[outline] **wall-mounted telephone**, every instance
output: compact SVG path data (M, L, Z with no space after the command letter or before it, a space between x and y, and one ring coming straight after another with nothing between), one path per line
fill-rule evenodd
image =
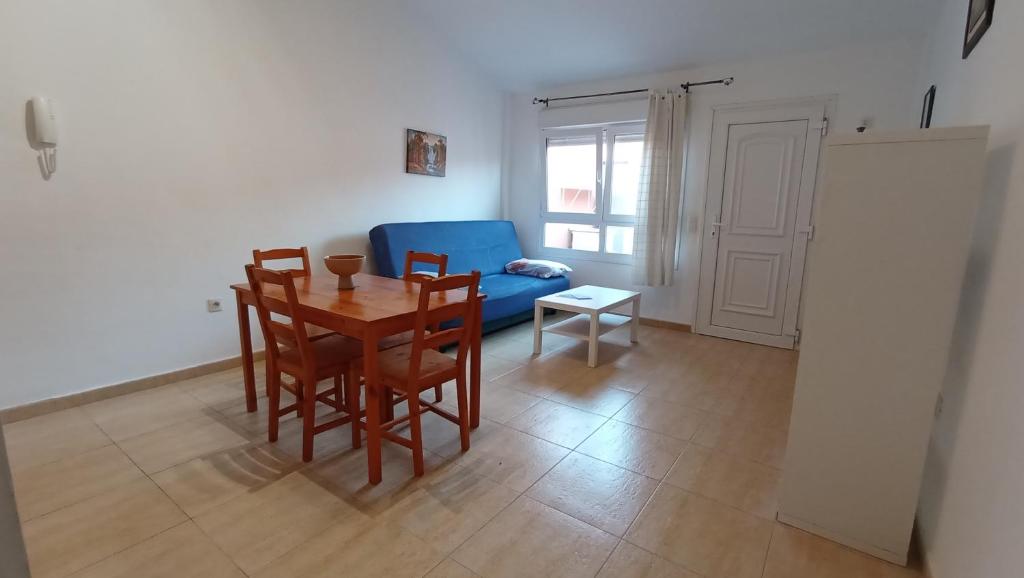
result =
M56 118L51 101L47 98L38 96L32 98L31 104L35 141L40 145L40 160L47 177L56 172L56 147L58 143L58 136Z

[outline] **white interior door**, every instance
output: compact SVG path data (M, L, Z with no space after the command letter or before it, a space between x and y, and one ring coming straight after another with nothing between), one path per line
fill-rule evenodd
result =
M813 106L774 106L763 109L716 112L713 134L698 303L698 331L702 333L787 348L794 347L799 308L799 297L824 115L824 102Z

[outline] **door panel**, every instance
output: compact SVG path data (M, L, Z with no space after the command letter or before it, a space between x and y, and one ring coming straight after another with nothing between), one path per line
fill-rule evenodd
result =
M727 185L732 191L730 232L734 234L783 236L785 232L785 220L788 197L786 180L790 173L784 168L790 164L793 154L794 139L774 134L762 134L744 138L736 138L736 158Z
M767 317L775 317L776 291L778 280L779 257L773 254L735 251L730 251L727 256L728 263L724 277L724 285L720 302L720 310Z
M726 144L724 185L722 191L721 217L716 237L718 244L710 322L714 326L758 333L773 336L782 336L786 308L791 260L809 120L730 124Z

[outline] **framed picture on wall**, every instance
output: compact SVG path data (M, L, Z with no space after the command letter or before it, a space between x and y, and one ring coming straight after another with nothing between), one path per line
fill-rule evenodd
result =
M990 27L993 19L994 0L968 0L968 10L963 49L962 55L962 59L966 59L982 37Z
M444 177L446 172L446 158L447 140L445 136L407 128L406 173Z

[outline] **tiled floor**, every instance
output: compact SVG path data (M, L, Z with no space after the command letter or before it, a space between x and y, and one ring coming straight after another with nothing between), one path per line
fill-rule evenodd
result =
M640 345L629 347L628 333L607 335L600 368L587 369L585 345L548 335L543 355L534 359L529 323L485 339L483 423L473 434L471 451L460 454L457 427L432 416L425 418L427 476L414 479L408 450L385 443L383 484L367 485L365 451L349 449L347 429L317 436L315 461L302 465L297 421L289 419L277 444L266 443L265 399L258 414L246 414L238 369L8 425L5 429L33 577L405 576L454 577L548 576L762 578L910 577L921 574L881 562L774 521L795 371L795 353L643 326ZM449 387L445 404L456 397Z

